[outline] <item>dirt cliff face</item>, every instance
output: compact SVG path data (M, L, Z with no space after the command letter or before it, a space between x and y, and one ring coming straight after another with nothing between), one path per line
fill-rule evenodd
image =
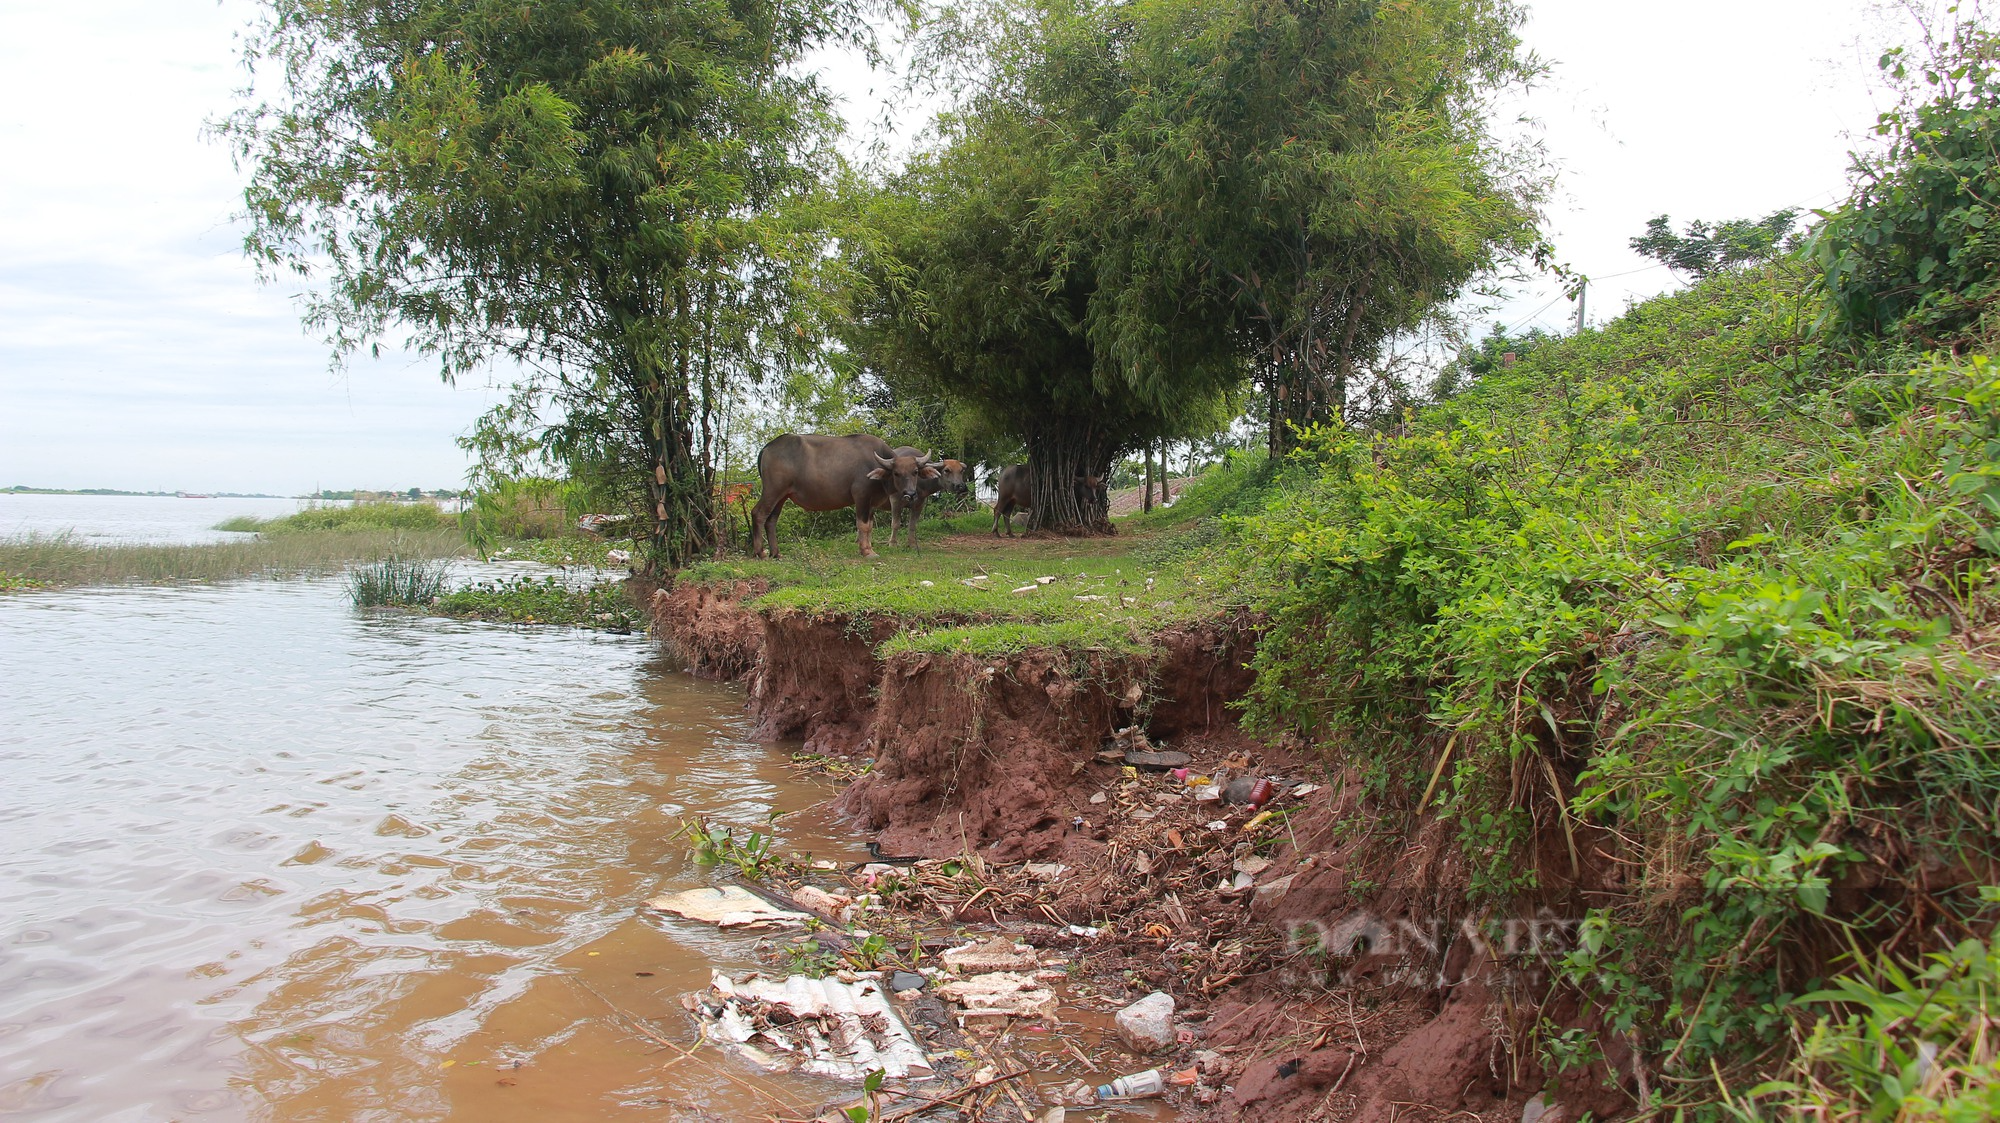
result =
M998 861L1015 861L1093 848L1069 827L1088 807L1082 768L1118 729L1137 722L1156 738L1198 737L1234 727L1232 704L1248 686L1251 632L1241 624L1182 628L1164 637L1152 658L1133 659L1032 652L1002 660L912 654L879 663L874 652L898 630L894 620L757 612L743 604L765 590L756 582L726 586L683 585L649 593L655 631L700 674L747 680L756 736L768 739L801 738L808 753L873 755L875 768L844 795L841 806L876 833L886 851L941 857L971 849Z

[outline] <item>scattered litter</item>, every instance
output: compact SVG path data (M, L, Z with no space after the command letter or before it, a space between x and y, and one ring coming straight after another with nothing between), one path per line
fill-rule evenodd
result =
M1046 585L1054 582L1059 579L1054 576L1042 576L1035 579L1036 585Z
M1255 884L1255 879L1250 873L1237 872L1230 885L1231 890L1238 891L1250 888Z
M1107 599L1104 595L1077 595L1072 598L1079 602L1101 602Z
M1013 594L1022 594L1036 591L1040 586L1032 584L1015 588L1011 590Z
M1212 831L1225 831L1228 827L1228 823L1224 820L1214 820L1205 824L1206 828Z
M1002 971L979 974L941 984L936 990L938 997L962 1006L965 1017L1011 1016L1056 1019L1057 1001L1054 993L1029 976Z
M1192 758L1187 753L1175 751L1153 751L1131 750L1123 754L1123 763L1156 771L1165 771L1186 766Z
M919 582L920 587L934 587L934 582L926 579Z
M846 895L830 893L810 885L801 887L792 893L792 901L802 908L814 913L844 922L852 919L852 908L856 899Z
M1096 939L1103 931L1099 927L1070 924L1064 930L1066 934L1088 939Z
M1231 867L1238 872L1251 875L1259 874L1270 868L1274 864L1271 860L1261 856L1249 855L1236 860Z
M1199 1078L1198 1070L1193 1067L1171 1073L1166 1079L1168 1084L1178 1086L1190 1086L1196 1084Z
M1143 1072L1120 1077L1109 1084L1099 1086L1097 1093L1098 1098L1107 1100L1141 1098L1159 1095L1165 1091L1166 1083L1163 1074L1157 1069L1150 1069Z
M1068 867L1059 863L1026 863L1022 870L1028 875L1043 881L1054 881L1061 877L1063 873L1067 872Z
M1310 794L1320 789L1320 785L1308 783L1297 785L1292 791L1292 795L1298 797L1302 797Z
M1259 781L1249 777L1240 777L1230 781L1224 790L1223 796L1226 802L1240 805L1250 802L1253 791Z
M1174 1021L1175 1002L1171 996L1161 991L1155 991L1119 1011L1115 1018L1115 1028L1120 1039L1133 1051L1142 1055L1172 1048L1175 1044Z
M1108 801L1108 794L1102 790L1090 796L1088 802L1092 804L1102 804Z
M1275 814L1275 809L1268 809L1260 812L1244 824L1243 830L1247 832L1252 831L1261 826Z
M802 925L810 914L782 908L739 886L697 888L661 896L645 902L648 908L714 924L721 928L744 927L790 927Z
M1218 785L1211 783L1192 787L1191 795L1198 802L1214 802L1222 799L1222 788Z
M1255 894L1256 900L1261 903L1281 897L1289 890L1296 875L1288 875L1266 883L1258 887Z
M933 1075L927 1056L887 1001L877 981L865 978L852 983L799 976L775 979L753 974L737 981L720 971L713 973L710 989L683 997L683 1005L696 1017L705 1040L734 1048L747 1059L768 1071L794 1071L858 1081L880 1068L888 1077L922 1079Z
M1006 937L997 936L983 942L976 942L945 950L940 957L946 968L961 974L975 974L997 971L1033 970L1039 963L1035 950L1029 945L1016 942Z

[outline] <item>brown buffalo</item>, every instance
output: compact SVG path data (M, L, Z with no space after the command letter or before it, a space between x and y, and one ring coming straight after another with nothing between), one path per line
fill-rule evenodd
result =
M1004 520L1008 536L1014 536L1012 516L1016 510L1032 510L1032 481L1027 464L1008 466L1000 474L996 482L997 492L994 510L993 535L998 537Z
M920 478L916 496L906 500L900 493L891 495L891 543L896 543L898 530L904 525L904 513L908 513L908 547L916 549L916 528L928 498L943 491L967 492L966 466L963 462L949 458L932 463L927 453L920 457L927 467L934 469L933 473ZM919 457L917 449L907 446L900 446L893 451L895 457Z
M784 502L789 499L808 511L829 511L852 507L856 514L857 537L863 557L877 556L871 546L873 511L890 503L892 495L914 496L922 480L938 475L923 457L891 455L888 443L870 434L841 436L784 434L767 444L758 456L762 493L752 512L751 555L778 557L774 527Z
M998 493L995 501L993 534L998 537L1003 520L1009 536L1015 535L1011 516L1016 510L1032 510L1032 479L1028 464L1009 466L1001 472L996 483ZM1088 513L1108 509L1102 477L1080 475L1074 478L1079 505Z

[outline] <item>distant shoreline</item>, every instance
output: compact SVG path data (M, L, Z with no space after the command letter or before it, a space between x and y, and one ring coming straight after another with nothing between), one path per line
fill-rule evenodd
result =
M175 497L204 498L231 498L284 499L297 497L255 493L208 492L197 495L192 493L156 491L134 491L96 488L90 489L61 489L29 487L16 485L0 489L0 494L23 494L85 496Z

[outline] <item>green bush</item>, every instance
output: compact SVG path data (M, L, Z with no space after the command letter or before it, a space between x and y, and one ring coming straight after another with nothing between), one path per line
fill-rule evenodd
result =
M1884 54L1879 64L1891 82L1906 91L1900 105L1880 116L1876 131L1886 142L1878 153L1857 157L1855 194L1821 226L1811 244L1825 275L1830 325L1849 342L1865 344L1878 335L1895 335L1926 347L1967 346L2000 293L2000 97L2000 41L1968 19L1954 24L1923 58L1897 48Z

